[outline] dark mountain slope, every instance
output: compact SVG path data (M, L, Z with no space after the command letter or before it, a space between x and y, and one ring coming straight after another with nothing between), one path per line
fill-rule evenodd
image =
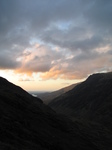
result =
M89 124L83 124L83 123L79 121L75 121L75 123L74 123L65 117L57 115L54 111L47 106L43 104L41 100L37 98L32 97L32 96L19 87L13 84L2 78L0 78L0 150L56 150L72 150L76 149L81 150L104 150L106 149L111 150L112 146L111 139L112 138L111 133L104 128L100 128L99 125L95 124L94 126Z
M55 98L69 91L75 87L75 86L79 84L80 83L75 83L77 84L73 84L64 88L60 89L56 91L43 93L38 93L37 96L42 99L45 104L47 104ZM35 94L36 94L36 93L35 92Z
M78 85L70 91L55 99L50 103L49 104L53 109L60 113L61 113L74 117L80 118L84 120L88 120L98 122L112 129L112 74L111 72L109 73L94 74L90 76L89 76L87 80L82 83Z

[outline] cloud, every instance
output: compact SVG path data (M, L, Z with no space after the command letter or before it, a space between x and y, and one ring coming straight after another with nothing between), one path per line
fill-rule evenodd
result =
M17 70L17 72L32 74L34 72L45 72L49 71L52 67L56 65L58 61L62 58L63 54L62 53L58 51L52 50L50 46L48 46L36 44L37 45L33 45L33 47L28 50L27 49L22 52L24 53L21 53L17 59L18 61L22 62L21 67L20 66Z
M10 55L10 52L9 54L6 50L6 53L5 51L1 53L0 56L0 69L15 69L21 66L21 62L17 62L16 60L16 56L12 55L14 54ZM7 58L8 56L8 60Z
M112 1L110 0L108 2L104 0L101 0L97 1L93 1L86 11L85 11L84 15L87 19L88 23L92 25L93 26L97 27L99 31L100 30L104 29L108 30L112 29L112 22L111 17L112 11L111 6L112 8Z
M55 1L47 0L46 1L36 0L28 1L30 0L5 0L0 2L0 69L11 69L16 72L29 74L30 76L33 72L40 73L40 77L43 79L48 79L52 78L55 79L59 78L70 79L79 79L87 77L89 74L100 71L104 70L111 71L112 59L111 60L112 40L112 18L111 20L112 12L112 1L108 0L108 2L104 0L84 0L59 0Z
M20 78L19 81L24 82L28 82L26 81L30 82L28 81L35 81L33 79L25 78L27 79Z

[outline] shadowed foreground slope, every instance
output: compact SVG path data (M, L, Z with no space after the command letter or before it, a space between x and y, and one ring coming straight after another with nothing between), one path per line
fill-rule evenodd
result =
M0 78L0 150L56 150L75 150L73 149L82 150L104 150L108 148L108 150L111 150L112 146L111 141L111 137L112 137L110 133L104 129L103 132L100 129L99 125L92 125L84 124L79 121L75 121L75 123L72 122L65 117L57 115L54 111L47 106L43 104L41 100L32 96L19 87L14 85L6 80L2 78Z
M90 121L99 123L103 125L109 129L112 130L112 74L111 72L109 73L94 74L90 76L89 76L87 80L82 83L78 85L70 91L57 98L53 100L49 104L53 109L60 113L66 114L67 115L73 118L75 117L78 118L85 120L89 120Z

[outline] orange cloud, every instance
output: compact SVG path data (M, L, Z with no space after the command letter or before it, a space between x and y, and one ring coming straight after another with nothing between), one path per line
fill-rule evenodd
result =
M39 77L43 80L54 79L59 79L57 78L64 79L68 79L72 80L77 79L81 79L86 78L89 74L102 71L103 70L107 70L111 71L112 62L111 57L108 53L97 55L89 57L86 55L87 56L86 58L84 54L84 59L81 54L82 59L79 58L81 57L76 57L80 59L75 59L75 57L69 57L69 59L61 55L57 57L57 53L59 52L55 52L51 50L44 46L41 46L37 44L33 48L28 50L24 50L23 54L19 57L18 61L21 60L21 67L15 69L14 72L17 73L25 74L28 76L32 76L33 73L36 73L40 75Z
M59 67L59 65L55 66L52 68L47 72L41 74L40 76L43 80L47 80L52 78L53 79L61 78L62 79L68 79L72 80L77 79L81 79L86 78L89 74L94 73L98 71L99 72L104 70L105 71L109 69L109 71L110 71L112 63L112 62L107 61L112 58L110 57L112 56L108 56L109 55L105 56L100 57L102 58L97 58L93 60L85 60L81 62L80 61L77 65L75 64L70 66L70 63L66 68L62 67Z

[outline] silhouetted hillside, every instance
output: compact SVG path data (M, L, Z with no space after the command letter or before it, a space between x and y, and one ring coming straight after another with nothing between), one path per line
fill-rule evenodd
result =
M75 83L77 84L73 84L64 88L60 89L56 91L43 93L38 93L37 96L42 99L45 104L47 104L55 98L69 91L75 87L75 86L79 84L80 83Z
M49 107L50 106L55 110L60 113L62 113L71 116L72 118L76 117L85 120L87 120L100 123L105 126L112 130L112 74L111 72L109 73L94 74L90 76L89 76L87 80L82 83L78 85L70 91L55 99L49 103Z
M94 124L84 123L77 120L74 123L70 120L65 117L60 115L60 116L55 113L52 109L47 106L43 104L41 100L32 96L25 91L19 87L15 85L0 77L0 150L56 150L75 150L73 149L82 150L104 150L108 148L108 150L111 150L112 146L111 140L112 138L111 133L104 128L99 126L98 124Z

